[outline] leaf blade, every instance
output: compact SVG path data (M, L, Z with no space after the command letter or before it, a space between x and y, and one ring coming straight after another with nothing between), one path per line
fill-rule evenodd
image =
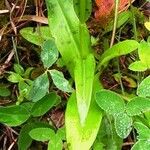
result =
M74 76L75 74L75 83L76 91L77 105L80 118L81 122L81 124L84 124L84 122L88 113L88 112L90 105L92 93L93 84L95 68L95 60L93 55L91 53L86 59L82 60L78 60L76 64L75 71Z
M105 111L110 114L114 115L112 116L117 116L119 114L124 112L125 110L125 104L123 100L119 95L114 92L107 90L102 90L96 93L96 98L95 96L96 101L99 106L100 107Z
M55 44L54 40L48 40L46 41L42 44L42 46L41 59L43 63L45 68L49 68L50 67L55 63L58 58L58 54L59 56L57 48Z
M54 83L57 88L65 92L73 92L73 88L71 87L69 83L64 77L63 73L58 71L54 69L53 70L49 70L51 76Z

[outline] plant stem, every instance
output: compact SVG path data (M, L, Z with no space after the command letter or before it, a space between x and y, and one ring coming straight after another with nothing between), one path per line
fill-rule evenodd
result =
M115 3L115 15L113 29L112 36L110 46L111 48L113 46L115 37L116 30L118 17L118 12L119 4L119 0L116 0Z

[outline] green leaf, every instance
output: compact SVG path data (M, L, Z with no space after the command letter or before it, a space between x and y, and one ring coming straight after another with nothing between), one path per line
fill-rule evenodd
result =
M22 66L18 64L14 64L14 70L17 74L22 75L24 74L24 70Z
M23 97L27 98L28 95L31 88L31 84L28 84L24 81L20 81L18 85L19 90L19 94L22 94Z
M132 118L130 117L125 113L121 113L115 117L115 125L116 131L118 135L119 136L124 139L125 138L128 136L132 129Z
M77 105L80 118L81 123L82 125L85 121L86 117L87 116L91 101L92 92L94 76L95 68L95 60L93 55L91 54L85 59L81 60L79 59L76 63L74 77L75 75L75 83L76 91Z
M124 101L119 95L114 92L107 90L102 90L96 93L96 101L99 106L100 107L105 111L108 113L114 115L112 116L117 116L119 114L124 112L125 110L125 105Z
M92 8L92 4L91 0L73 0L74 4L74 8L76 13L78 17L81 22L81 23L85 23L89 17L90 17Z
M150 76L149 76L145 78L140 84L137 89L137 95L141 97L150 97Z
M60 101L60 97L57 96L56 93L51 93L47 95L43 97L43 98L36 102L32 108L31 115L32 113L32 116L36 117L44 115L44 114L54 106L59 103L57 102Z
M147 42L143 40L143 42L142 40L139 46L138 51L139 57L142 63L148 66L146 67L149 68L150 68L150 61L149 57L150 53L150 43Z
M46 40L51 39L51 34L49 28L50 27L44 26L43 27L37 28L27 27L20 30L20 34L27 40L32 43L36 45L40 45L40 47L43 43L45 39Z
M128 115L133 116L142 114L142 113L150 111L150 100L146 98L138 97L136 97L132 99L131 98L130 102L127 103L126 107L126 111Z
M128 21L131 15L131 11L124 11L118 15L117 24L116 28L119 28ZM108 25L107 25L105 29L105 33L109 32L113 30L114 20L111 20Z
M118 57L122 55L126 55L126 54L130 53L138 48L139 44L137 41L133 40L127 40L120 42L116 44L110 48L105 51L100 58L98 66L98 70L99 69L103 66L104 66L112 59L116 57Z
M136 122L135 121L134 126L138 133L139 134L138 139L141 140L145 140L149 141L150 139L150 128L149 128L142 123L140 122Z
M62 146L63 147L61 138L58 136L56 135L52 137L48 144L48 150L62 150Z
M40 122L33 122L31 123L32 122L25 124L21 129L19 134L18 141L18 149L21 150L27 150L31 144L32 143L32 139L29 135L29 133L32 129L42 127L47 127L48 129L49 125L49 124L44 123Z
M62 140L66 140L66 132L64 127L60 128L59 128L57 132L57 136L61 138Z
M31 72L32 72L34 68L32 67L28 67L23 75L23 77L28 78L30 78Z
M100 126L102 117L102 113L100 109L98 107L95 101L94 96L96 92L103 88L99 81L99 74L96 74L94 79L93 88L93 94L90 108L84 126L81 125L80 122L76 100L76 96L75 93L71 95L71 96L67 105L66 113L65 114L65 118L66 134L67 142L70 143L70 147L74 150L79 149L83 149L87 150L91 147L95 140Z
M148 141L143 140L139 140L139 141L135 143L133 147L132 146L131 150L149 150L150 146L150 142Z
M67 105L67 109L66 111L65 118L66 132L67 142L68 142L70 147L69 148L73 150L80 149L86 150L90 149L90 148L95 140L98 132L101 121L102 116L101 113L93 99L88 115L84 124L84 126L80 124L80 120L77 109L78 111L76 100L76 96L74 92L71 96Z
M28 96L28 99L33 100L31 101L35 102L39 100L45 96L49 89L49 82L48 75L45 73L41 75L34 80L33 84Z
M55 133L52 129L48 128L34 128L36 129L32 129L29 133L30 137L35 140L38 141L43 141L41 142L47 141L54 137L55 137Z
M108 116L103 116L103 118L99 131L99 133L98 133L96 141L94 143L93 148L95 148L96 145L96 148L101 146L102 147L104 148L98 149L97 150L121 150L123 142L123 140L117 135L114 124L114 119L110 116L106 115ZM95 149L93 149L95 150L97 149Z
M58 51L56 46L54 40L48 40L46 41L42 44L42 46L41 59L43 63L45 68L49 68L50 67L55 63L58 58Z
M10 96L11 92L10 91L7 87L0 87L0 96L4 97L9 96Z
M13 72L9 72L10 74L8 77L8 81L12 82L13 83L17 83L24 80L19 74Z
M53 37L55 38L55 42L65 64L68 68L72 76L73 76L73 70L75 63L76 59L79 59L81 56L85 58L89 53L91 51L90 42L90 37L85 23L81 25L79 20L74 10L73 5L73 0L58 0L52 1L46 0L48 11L48 16L50 27L51 32Z
M54 69L53 70L49 70L51 76L54 83L57 88L65 92L73 92L73 88L71 87L69 83L64 77L63 73L58 71Z
M25 122L30 116L29 111L22 106L20 104L19 106L15 105L14 106L2 107L0 107L0 122L1 122L9 126L18 126Z
M136 61L134 62L129 65L129 69L133 71L140 71L138 72L142 71L140 72L145 71L147 70L147 66L143 63L141 62L143 61Z

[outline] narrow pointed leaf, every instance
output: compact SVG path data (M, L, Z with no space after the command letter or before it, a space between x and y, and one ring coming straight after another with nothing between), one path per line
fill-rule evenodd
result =
M74 0L56 0L52 1L46 0L46 2L48 10L48 16L50 27L51 33L52 35L55 39L56 44L59 51L65 64L68 68L71 73L72 74L73 74L72 70L73 70L75 64L76 59L80 58L81 55L87 56L88 53L89 55L90 47L90 39L88 31L86 27L86 23L81 25L79 20L74 10L73 1Z
M73 92L73 88L71 87L69 83L64 77L63 73L58 71L54 69L53 70L49 70L51 76L54 83L57 88L65 92Z
M80 119L78 114L78 110L76 102L76 97L74 92L70 98L68 104L67 103L67 108L65 116L66 130L67 141L69 144L70 145L69 148L73 150L82 149L89 150L95 140L96 136L98 132L102 116L100 111L97 106L95 102L92 103L90 108L89 111L88 115L84 124L84 126L80 124Z
M81 60L79 59L76 64L75 71L75 81L76 91L77 105L80 118L82 124L85 120L88 113L88 112L90 105L92 93L93 83L94 78L95 64L95 60L93 55L91 54L85 59Z
M94 96L97 90L98 92L102 87L102 86L99 81L99 75L97 74L94 79L93 90L93 94L91 104L86 121L84 124L85 125L81 125L76 101L76 97L75 93L72 94L67 105L67 108L65 116L66 133L67 141L70 145L69 148L71 148L72 150L76 150L80 149L85 150L91 149L90 148L94 142L98 133L102 117L102 113L95 102Z
M44 42L42 46L41 59L43 63L45 68L49 68L50 67L55 63L58 58L58 54L59 56L57 48L55 44L54 40L48 40Z
M81 22L82 23L86 22L89 17L91 13L92 8L92 4L91 0L73 0L74 4L74 6L76 13L78 17Z
M99 106L100 107L105 111L110 114L114 116L118 116L117 115L124 112L125 110L125 105L124 101L119 95L114 92L107 90L102 90L96 93L96 101Z
M133 40L127 40L120 42L116 44L110 48L105 51L100 58L98 66L98 68L102 68L101 67L106 65L110 60L116 57L118 57L122 55L126 55L126 54L130 53L138 48L139 44L137 41Z

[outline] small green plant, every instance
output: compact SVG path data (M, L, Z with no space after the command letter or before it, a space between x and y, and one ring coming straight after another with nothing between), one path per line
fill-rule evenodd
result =
M91 0L46 0L46 4L48 13L49 26L44 26L37 28L28 27L21 30L20 34L27 40L41 48L40 57L43 64L43 70L38 77L31 81L29 74L32 72L33 68L29 68L25 71L20 64L15 64L12 72L9 72L8 80L13 83L18 85L19 94L17 98L17 105L14 105L0 108L0 122L1 122L9 126L17 126L22 125L18 141L19 150L24 150L28 149L32 142L32 140L47 142L48 148L50 150L61 150L64 146L64 142L68 143L65 149L74 150L82 149L83 150L88 150L92 148L95 150L113 150L121 149L122 140L128 136L134 127L139 134L139 141L133 146L132 150L138 150L141 145L146 148L150 145L146 142L150 139L146 132L150 132L149 128L140 122L139 120L144 120L149 127L150 123L150 117L149 113L150 109L150 96L149 91L150 77L145 78L138 86L137 91L133 98L126 98L125 95L118 94L109 90L104 90L103 86L99 79L99 78L103 71L108 65L110 60L129 54L138 49L139 58L140 60L133 63L128 68L133 71L144 71L149 69L149 43L144 41L139 43L135 40L128 40L120 41L104 51L102 55L96 58L92 48L91 39L86 23L91 13L92 6L91 4ZM58 106L61 102L61 99L52 88L53 83L57 89L68 94L65 115L65 128L56 129L51 122L45 123L38 118L41 117L54 107ZM118 24L116 28L120 27L130 19L131 15L130 10L122 13L118 16L119 20ZM70 76L66 77L55 65L59 66L61 64L69 72ZM109 26L105 29L104 34L110 32L113 28L112 21ZM106 121L108 125L104 128ZM10 93L5 91L7 96ZM103 130L110 131L104 133Z
M65 135L64 128L59 129L58 132L55 133L55 131L49 128L36 128L32 129L29 133L29 134L31 137L33 139L37 141L43 141L41 142L48 141L49 141L48 146L48 150L62 150L63 147L62 140L66 140Z

